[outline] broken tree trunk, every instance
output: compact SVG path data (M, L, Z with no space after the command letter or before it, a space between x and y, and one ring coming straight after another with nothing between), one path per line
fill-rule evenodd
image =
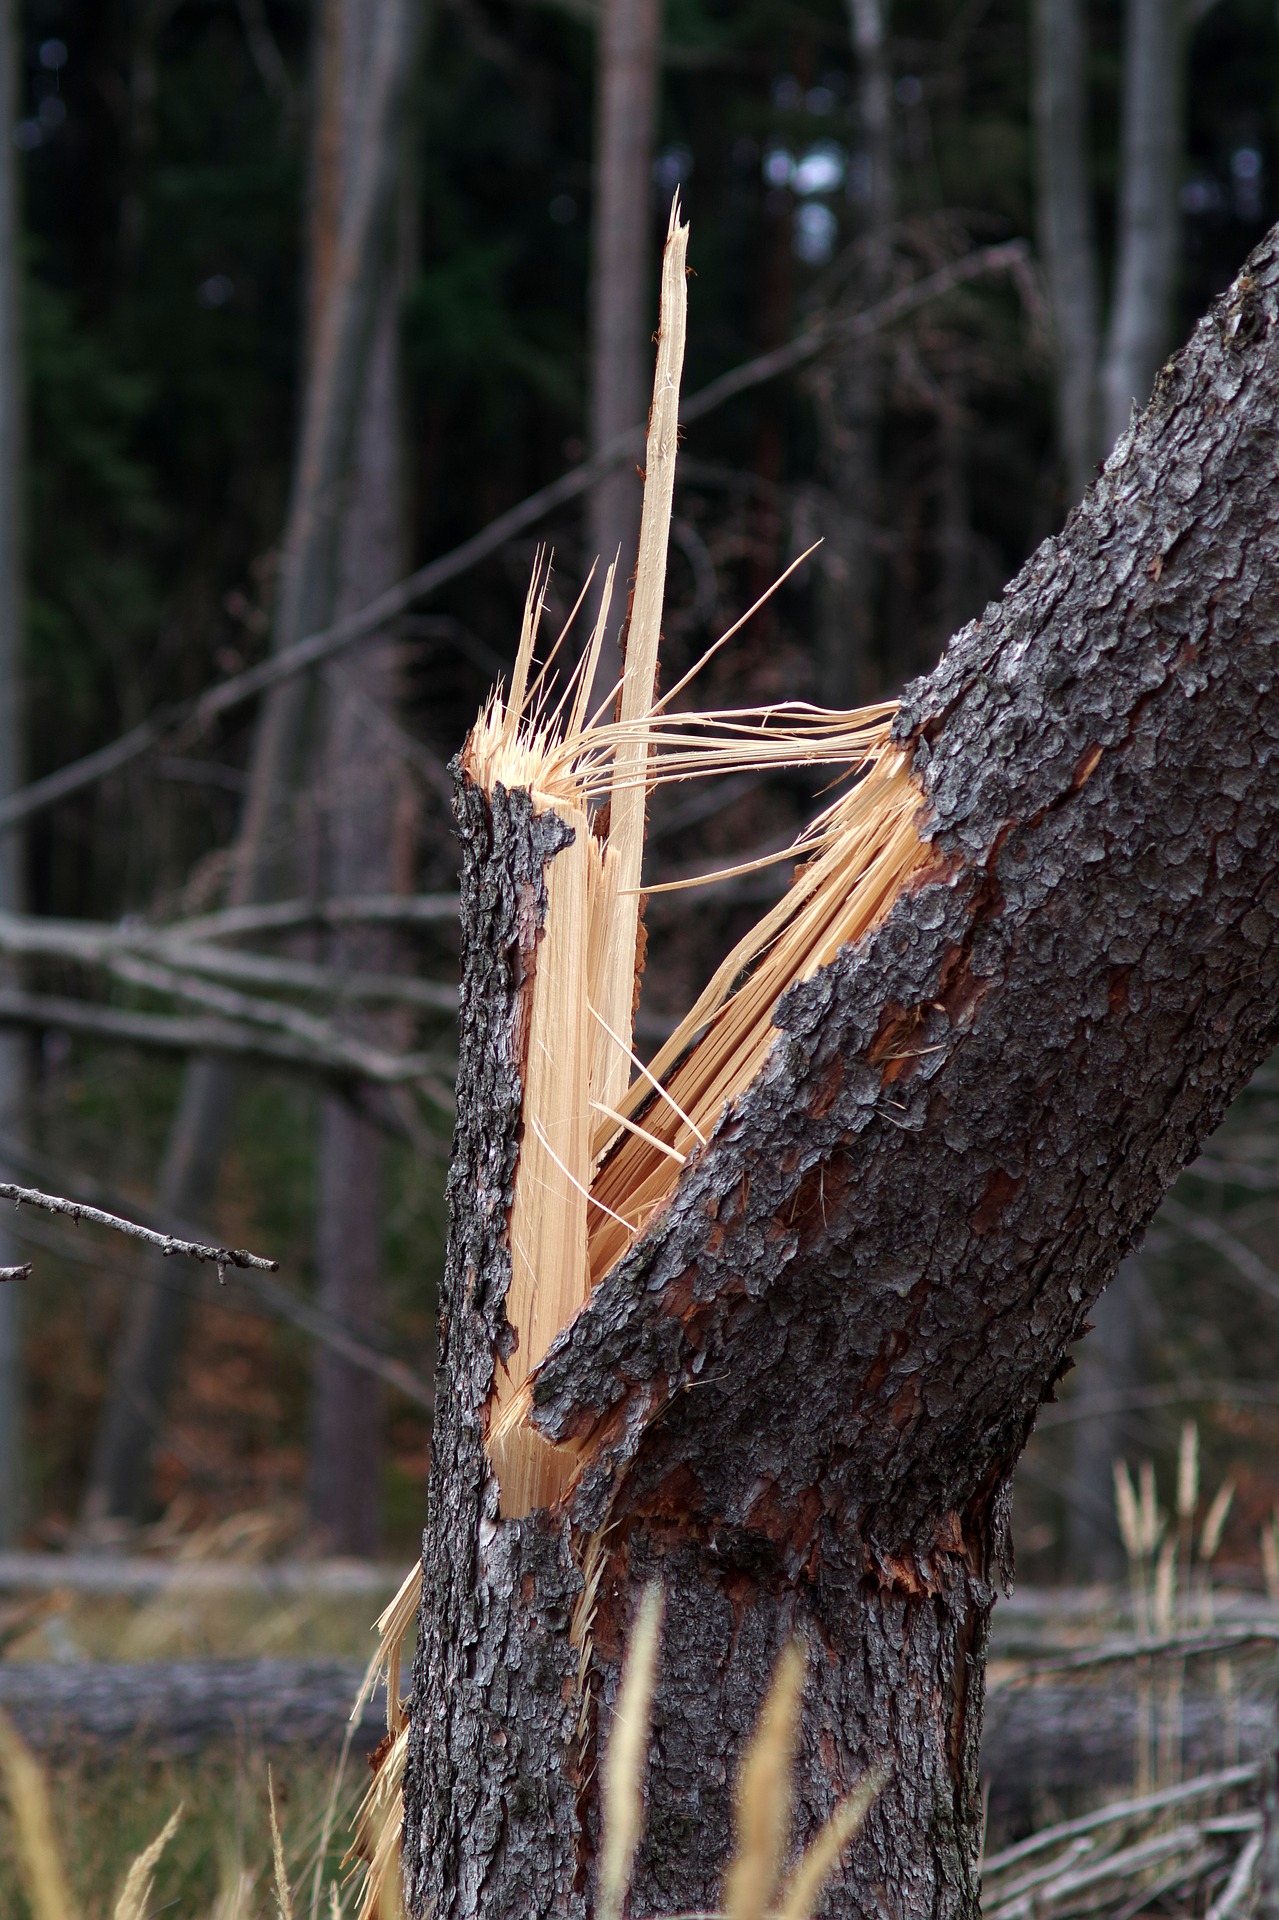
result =
M445 1920L589 1912L598 1828L598 1755L612 1716L623 1644L641 1588L659 1578L667 1595L642 1844L630 1906L635 1915L714 1907L729 1845L733 1769L783 1643L798 1634L809 1656L793 1842L800 1845L871 1764L893 1773L827 1896L834 1912L975 1915L981 1819L977 1774L987 1624L1006 1557L1009 1476L1093 1303L1166 1190L1274 1040L1279 997L1279 505L1274 479L1279 376L1279 231L1197 329L1082 507L901 703L895 736L910 751L924 851L871 931L777 1001L766 1063L681 1170L672 1196L603 1276L531 1376L533 1425L564 1456L567 1488L556 1504L504 1519L485 1440L499 1360L510 1353L508 1216L521 1137L525 1037L549 876L570 833L522 792L461 786L464 975L451 1227L405 1803L405 1885L410 1913Z

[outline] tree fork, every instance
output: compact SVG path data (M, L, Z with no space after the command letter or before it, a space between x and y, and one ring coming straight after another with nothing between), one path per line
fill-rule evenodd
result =
M495 1369L508 1346L506 1223L520 1135L524 1029L548 864L565 831L519 792L461 790L464 949L458 1127L405 1812L405 1894L417 1920L588 1913L597 1820L595 1757L615 1699L623 1641L640 1589L659 1577L667 1603L649 1775L648 1827L631 1900L634 1914L713 1907L728 1850L733 1771L781 1645L797 1632L809 1651L794 1844L801 1845L869 1764L894 1772L828 1896L831 1911L962 1917L978 1912L978 1760L986 1628L1006 1553L1010 1473L1094 1302L1178 1173L1272 1044L1279 1014L1279 499L1274 482L1279 386L1279 231L1196 329L1082 506L901 702L896 738L911 748L931 859L870 934L776 1003L777 1039L761 1072L682 1170L673 1199L601 1281L533 1375L534 1424L549 1442L573 1449L577 1474L558 1506L502 1521L483 1433Z

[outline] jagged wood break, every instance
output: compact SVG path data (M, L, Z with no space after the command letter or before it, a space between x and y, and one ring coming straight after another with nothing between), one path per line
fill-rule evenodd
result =
M529 592L509 697L494 693L462 752L463 777L491 801L499 790L526 795L534 813L556 823L556 849L545 870L545 915L531 943L521 1016L522 1127L510 1215L511 1280L505 1303L508 1338L488 1409L488 1452L500 1485L502 1515L515 1518L562 1496L577 1467L573 1448L550 1446L529 1422L530 1375L601 1277L673 1194L682 1168L758 1072L775 1037L771 1014L778 997L876 924L928 857L916 826L921 800L902 751L889 745L893 707L830 715L798 705L713 714L673 713L653 701L675 461L679 374L683 356L686 232L675 211L669 232L637 575L616 721L588 720L583 707L599 652L613 582L610 571L593 639L554 707L550 666L566 635L534 680L533 661L549 570L540 559ZM652 1066L642 1067L632 1052L646 794L655 783L775 764L826 764L865 776L826 811L792 851L805 861L786 897L731 954ZM604 798L607 827L598 835L591 808Z

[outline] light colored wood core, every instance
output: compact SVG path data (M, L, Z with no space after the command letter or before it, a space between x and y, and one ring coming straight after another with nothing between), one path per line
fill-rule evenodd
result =
M549 670L568 626L535 676L534 649L546 602L549 565L539 553L527 599L509 695L494 691L463 749L466 772L484 791L524 789L539 813L554 812L573 836L546 868L546 914L532 959L521 1138L509 1225L511 1277L505 1308L516 1346L497 1370L486 1439L504 1517L517 1517L561 1499L578 1469L578 1447L548 1444L531 1425L532 1377L554 1339L578 1315L592 1289L673 1196L685 1165L759 1073L777 1033L771 1018L779 996L873 929L934 856L919 834L921 799L905 753L892 743L893 705L835 714L796 704L695 714L668 710L698 667L655 706L654 691L675 463L680 368L684 357L686 232L675 206L663 262L662 305L639 559L618 718L586 714L614 581L609 568L591 641L553 706ZM653 784L783 766L829 767L837 780L861 776L781 855L798 863L789 891L725 960L674 1035L646 1067L633 1054L636 952L647 799ZM608 802L607 840L596 834L590 810ZM702 665L743 624L739 620L703 657Z

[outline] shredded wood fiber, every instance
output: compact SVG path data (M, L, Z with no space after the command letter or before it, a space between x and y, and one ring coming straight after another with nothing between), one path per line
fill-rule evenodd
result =
M893 705L831 713L793 702L754 710L672 712L691 675L654 704L658 633L664 585L684 330L686 229L674 210L668 236L641 536L629 638L616 720L587 715L614 580L610 567L592 640L558 692L549 671L568 634L567 627L535 676L534 651L545 602L548 567L539 556L528 598L509 695L494 691L463 752L466 773L483 790L523 788L538 811L553 811L573 835L547 868L547 913L533 964L524 1091L524 1125L510 1220L512 1276L505 1309L518 1345L498 1374L487 1442L507 1517L558 1500L576 1472L575 1450L545 1443L529 1423L530 1375L602 1277L671 1197L686 1162L758 1074L775 1034L771 1015L780 995L872 929L932 856L917 828L921 800L905 753L891 743ZM782 766L823 766L855 781L781 857L798 862L789 891L726 959L675 1033L646 1068L633 1053L637 931L647 795L657 783Z

